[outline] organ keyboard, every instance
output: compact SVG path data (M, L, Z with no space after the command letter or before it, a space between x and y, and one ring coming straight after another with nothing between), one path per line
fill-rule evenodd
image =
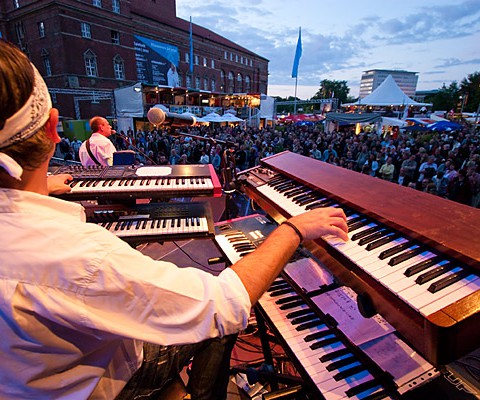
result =
M70 200L119 199L154 198L192 197L209 196L220 197L222 192L220 183L212 164L204 165L138 166L96 166L86 168L72 165L50 168L50 172L54 174L66 173L73 175L73 180L70 184L71 192L57 196Z
M458 358L478 347L480 334L480 283L478 266L480 258L480 214L479 210L371 177L288 152L284 152L261 160L261 166L242 172L239 177L244 182L244 191L278 222L312 208L330 206L343 208L348 218L350 240L345 243L329 236L304 245L329 268L341 283L354 289L364 301L359 303L366 314L377 312L388 320L424 357L435 365L442 365Z
M396 335L393 328L380 315L367 319L362 317L356 308L355 293L346 287L338 287L333 276L313 258L308 251L299 250L256 306L257 320L265 319L276 335L312 391L317 394L314 398L335 399L380 399L399 398L403 394L439 376L435 369ZM230 262L234 263L260 245L276 225L260 214L221 222L215 225L215 241Z
M86 211L87 217L87 222L95 223L103 227L130 244L134 245L145 242L160 241L182 240L196 238L210 238L214 236L213 218L210 205L206 202L193 202L187 203L180 202L176 203L160 203L138 204L133 206L111 205L87 207Z

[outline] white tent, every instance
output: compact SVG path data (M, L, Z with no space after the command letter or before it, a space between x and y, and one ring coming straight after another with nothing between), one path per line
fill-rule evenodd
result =
M240 118L237 117L231 113L227 112L226 111L222 117L225 122L244 122L244 120Z
M213 112L208 114L204 117L202 117L202 121L205 122L225 122L225 120L218 114Z
M404 93L397 84L392 76L388 75L386 79L371 93L365 97L360 99L356 103L344 104L343 106L359 105L370 106L427 106L432 104L416 102Z

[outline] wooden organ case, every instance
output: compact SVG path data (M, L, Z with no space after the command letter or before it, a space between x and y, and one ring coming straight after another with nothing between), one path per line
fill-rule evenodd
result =
M327 266L340 283L353 289L363 301L358 305L367 314L379 313L427 360L436 366L448 363L479 347L480 329L480 210L441 198L286 151L263 159L260 166L241 172L239 177L245 193L279 224L290 217L313 207L331 206L343 208L347 214L352 237L347 247L328 237L305 243L305 247ZM365 251L369 244L381 266L371 271L371 258L367 266L361 265L366 257L357 255Z

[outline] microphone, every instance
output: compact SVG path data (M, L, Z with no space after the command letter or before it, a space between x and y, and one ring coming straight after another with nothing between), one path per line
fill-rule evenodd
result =
M153 107L147 112L147 118L149 122L156 126L159 125L165 125L174 127L193 126L196 124L196 119L194 116L165 112L159 108Z

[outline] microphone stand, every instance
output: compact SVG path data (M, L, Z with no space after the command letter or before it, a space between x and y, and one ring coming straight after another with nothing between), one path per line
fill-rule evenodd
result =
M236 172L235 149L238 145L231 141L224 141L206 137L199 136L187 133L175 131L175 127L171 127L171 135L189 137L201 141L209 141L212 145L219 144L225 145L221 157L220 171L222 180L222 190L225 195L225 211L221 219L224 220L232 219L238 216L238 207L233 199L233 195L237 190L237 176Z
M129 143L128 139L129 138L117 132L114 134L116 135L124 140L127 145L132 147L135 151L142 155L148 160L153 164L151 165L157 165L157 163L152 159L148 156L142 151L134 145Z

